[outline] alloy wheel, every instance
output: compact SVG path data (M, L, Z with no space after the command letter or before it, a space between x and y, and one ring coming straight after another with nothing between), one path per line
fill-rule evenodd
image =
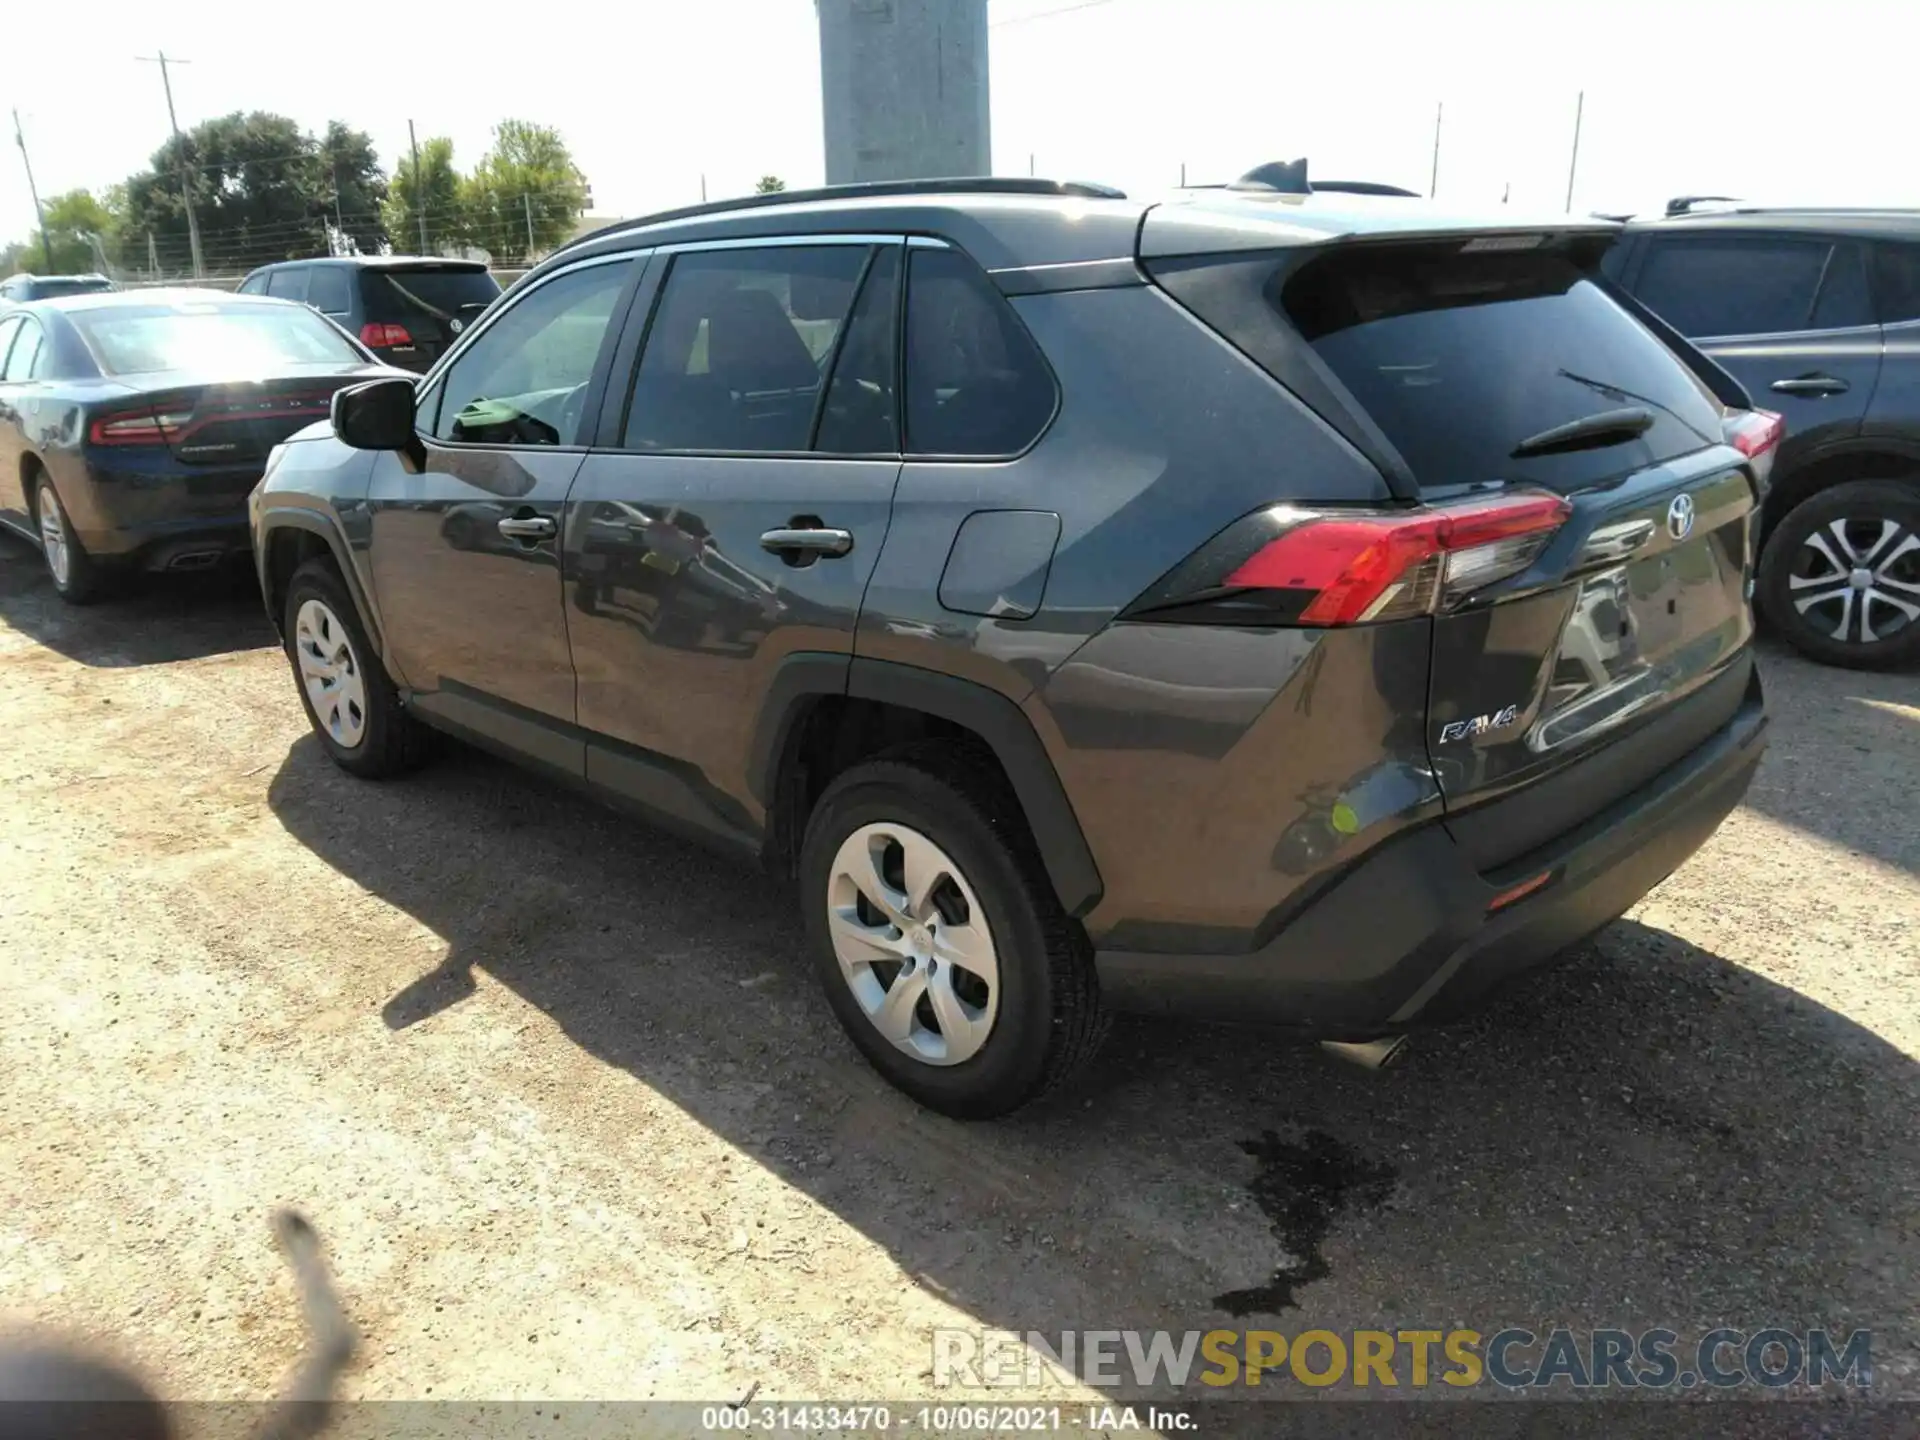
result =
M58 500L50 486L42 486L39 500L39 534L50 573L58 586L65 587L70 583L72 564L72 549Z
M296 618L295 650L302 681L315 715L335 743L345 750L359 746L365 734L367 701L363 675L345 626L327 604L315 598L302 602Z
M1788 579L1790 599L1805 623L1842 643L1877 644L1920 622L1920 536L1896 520L1879 516L1847 516L1810 531L1797 550Z
M960 867L926 835L898 823L876 823L859 827L840 845L828 874L828 929L842 975L868 1021L896 1048L925 1063L938 1066L958 1065L977 1054L991 1033L998 1010L1000 979L997 952L984 910Z

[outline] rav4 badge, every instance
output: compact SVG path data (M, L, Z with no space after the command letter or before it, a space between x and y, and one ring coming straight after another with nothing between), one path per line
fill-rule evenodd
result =
M1440 743L1445 744L1464 739L1476 737L1512 725L1518 719L1519 709L1518 705L1510 705L1497 712L1476 716L1467 720L1448 723L1441 730Z

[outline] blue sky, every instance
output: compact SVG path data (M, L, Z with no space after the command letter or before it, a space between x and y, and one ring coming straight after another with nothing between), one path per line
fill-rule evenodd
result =
M1497 204L1508 185L1516 206L1563 205L1576 93L1587 94L1575 209L1644 209L1689 190L1801 202L1920 204L1920 170L1907 154L1913 129L1899 76L1920 35L1920 5L1669 0L1665 4L1409 3L1405 0L991 0L994 169L1059 176L1146 190L1176 183L1183 160L1193 181L1227 179L1261 160L1308 155L1322 177L1378 179L1426 189L1436 103L1445 103L1439 196L1460 205ZM0 74L0 110L19 107L42 194L110 184L141 166L167 131L157 68L134 60L159 48L192 60L174 74L182 125L235 109L277 109L313 128L336 116L369 131L388 166L405 153L409 117L422 135L450 134L463 166L484 152L492 122L509 114L557 125L589 175L598 213L633 214L698 199L703 172L711 195L743 192L768 171L799 187L822 179L816 26L812 0L647 0L592 10L483 4L304 7L268 28L257 5L95 2L87 7L84 42L44 46ZM0 160L0 238L25 237L34 221L17 150Z

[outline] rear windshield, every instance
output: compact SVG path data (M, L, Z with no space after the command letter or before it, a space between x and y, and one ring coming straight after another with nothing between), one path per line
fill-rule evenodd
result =
M1286 315L1399 451L1424 489L1503 479L1570 491L1690 452L1720 439L1719 410L1700 383L1660 341L1611 301L1572 260L1552 254L1463 254L1455 243L1439 246L1352 247L1315 259L1285 278L1276 299ZM1638 438L1594 448L1513 459L1518 443L1572 421L1625 408L1644 408L1655 420Z
M76 294L102 292L112 290L111 282L103 279L50 278L33 281L32 292L36 298L48 298Z
M363 298L369 318L385 322L400 322L411 315L427 314L442 321L457 318L468 322L501 294L500 287L487 270L467 268L408 268L389 271L371 270L363 271Z
M232 369L263 369L287 364L364 362L364 358L337 328L304 306L266 303L174 307L74 310L67 312L105 374L121 375L216 366Z

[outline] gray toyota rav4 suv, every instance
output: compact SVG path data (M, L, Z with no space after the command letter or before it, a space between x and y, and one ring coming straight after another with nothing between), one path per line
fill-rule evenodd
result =
M666 214L587 236L549 257L422 377L361 384L276 452L250 506L260 579L320 743L351 774L385 777L418 761L437 730L498 751L762 863L796 886L810 959L851 1039L886 1079L938 1111L983 1118L1030 1101L1089 1056L1111 1008L1281 1024L1326 1040L1379 1041L1443 1016L1616 918L1697 849L1742 797L1762 752L1765 715L1751 648L1751 520L1777 426L1731 378L1598 274L1608 224L1459 220L1412 201L1250 181L1147 203L1100 187L1014 180L893 184L790 194Z

